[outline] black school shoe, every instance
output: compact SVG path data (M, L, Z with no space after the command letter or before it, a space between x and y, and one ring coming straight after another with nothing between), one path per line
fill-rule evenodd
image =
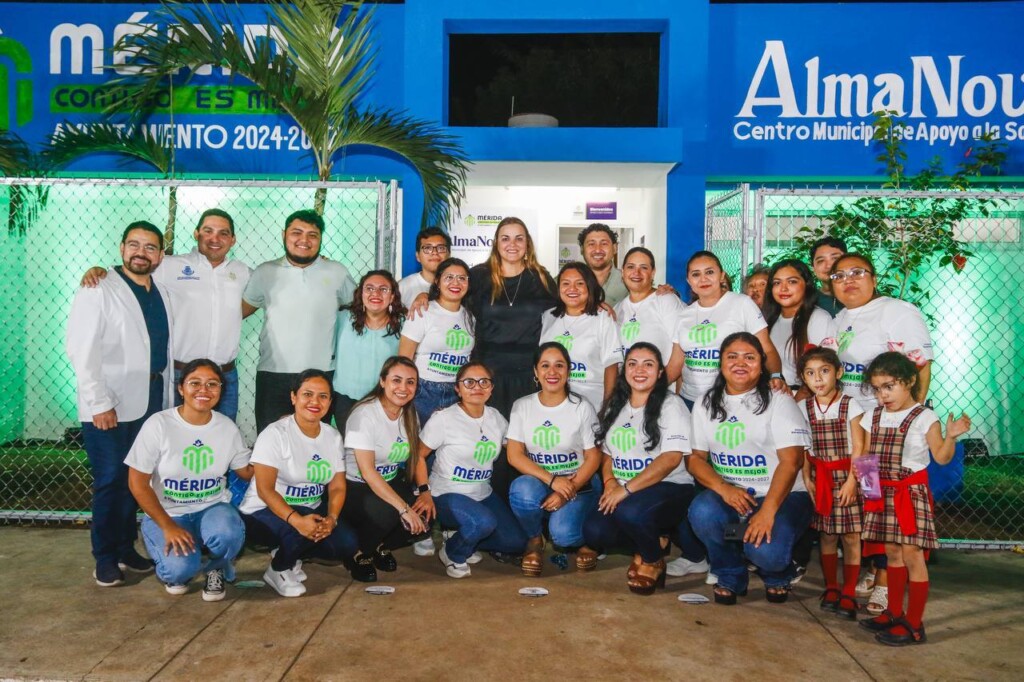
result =
M359 582L377 582L377 574L374 562L373 557L366 555L361 555L351 562L350 571L353 579Z
M893 628L888 630L876 633L875 638L878 642L889 646L898 647L927 643L927 638L923 624L918 628L914 628L903 618L899 618L894 621ZM907 631L904 633L895 633L894 628L901 625Z
M378 547L373 556L372 561L373 565L377 570L387 572L393 572L397 570L397 562L391 551L382 547Z
M96 565L93 575L97 585L101 587L114 587L124 583L125 577L123 572L116 562L106 561Z

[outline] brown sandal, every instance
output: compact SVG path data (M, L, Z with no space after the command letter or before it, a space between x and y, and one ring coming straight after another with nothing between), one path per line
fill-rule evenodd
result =
M642 562L642 560L639 555L634 555L633 559L629 566L627 570L627 580L633 580L637 575L638 569Z
M599 554L595 551L585 546L579 549L576 554L576 570L583 572L589 572L595 570L597 563Z
M657 562L652 564L641 562L636 571L636 575L628 580L627 585L630 591L636 594L643 595L652 595L658 587L665 587L666 566L663 558ZM645 575L644 570L649 571L653 569L654 575Z
M522 558L521 569L524 576L531 577L537 577L541 575L543 564L544 542L543 536L538 536L529 540L525 551Z

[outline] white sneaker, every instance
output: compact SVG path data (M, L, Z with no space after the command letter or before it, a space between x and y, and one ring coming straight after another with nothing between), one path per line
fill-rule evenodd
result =
M264 581L268 584L283 597L298 597L305 593L306 589L304 585L296 580L294 575L291 570L279 572L268 567L263 576Z
M709 564L706 559L699 562L693 562L681 557L666 563L666 572L668 576L679 577L691 574L707 573L709 570Z
M226 591L224 576L224 571L221 569L215 569L207 572L204 588L202 592L202 599L209 602L220 601L225 597Z
M296 560L296 562L292 569L285 571L290 573L295 581L299 582L303 582L307 580L307 575L302 568L303 562L300 560ZM275 558L278 549L276 548L270 552L271 559Z
M188 593L188 585L177 585L165 584L165 589L167 593L171 595L178 596Z
M715 574L709 571L705 580L705 584L710 585L717 585L718 581L718 576Z
M476 564L480 563L483 559L483 555L479 552L474 552L467 558L466 563L469 564Z
M424 539L413 544L413 550L415 555L420 556L433 556L436 551L433 538L432 536Z
M445 568L447 575L453 578L463 578L471 575L471 570L468 563L456 563L450 560L446 552L446 548L443 544L438 553L439 559Z

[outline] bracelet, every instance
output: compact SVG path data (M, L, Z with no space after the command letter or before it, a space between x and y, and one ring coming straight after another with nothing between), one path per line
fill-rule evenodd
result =
M770 379L783 379L783 375L779 372L775 372L770 375Z
M629 482L627 482L622 485L622 489L625 491L627 495L631 495L632 493L633 492L629 490L628 486Z
M602 481L605 486L607 487L609 481L613 481L616 479L613 477L608 477Z
M399 512L400 517L410 512L410 508L408 506Z
M551 490L555 481L557 476L554 474L552 474L550 479L547 485L548 489Z
M289 524L291 516L297 512L295 510L291 510L291 511L287 516L285 520L286 524Z

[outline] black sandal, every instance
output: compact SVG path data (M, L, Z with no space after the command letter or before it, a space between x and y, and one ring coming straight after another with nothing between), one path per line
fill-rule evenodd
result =
M904 617L894 619L893 627L888 630L877 632L875 636L876 641L885 645L897 647L927 643L927 638L923 624L918 628L914 628ZM896 627L902 626L908 632L898 634L893 631Z
M766 586L765 591L765 597L768 602L773 603L785 603L788 599L791 587L788 585L785 586L776 586L770 587Z
M856 620L859 609L859 603L852 597L843 594L836 603L834 611L837 617L852 621Z
M735 605L737 601L737 596L747 596L747 588L737 592L723 586L717 585L714 587L713 594L715 603L723 605Z
M841 598L841 593L839 589L833 588L827 588L822 594L819 599L819 607L822 611L831 612L836 612L839 603Z
M861 627L872 632L880 632L885 631L892 627L897 622L897 618L887 609L877 616L860 620L857 624Z

